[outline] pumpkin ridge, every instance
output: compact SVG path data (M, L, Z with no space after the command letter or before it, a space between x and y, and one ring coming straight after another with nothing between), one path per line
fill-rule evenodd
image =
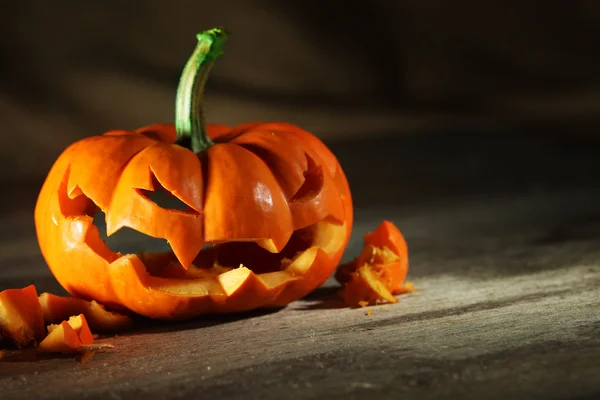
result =
M273 174L280 186L288 202L289 200L302 184L304 180L304 173L307 167L307 162L302 143L295 141L293 137L270 131L257 129L253 129L239 136L232 140L232 142L250 151L263 160L267 165Z
M125 161L121 167L118 172L118 176L115 176L110 196L109 207L105 210L101 210L106 213L113 203L115 191L124 172L127 167L132 160L141 153L150 147L154 145L154 142L152 145L143 147L132 155ZM92 201L96 202L95 200L90 198ZM150 140L155 140L154 138Z
M268 248L272 252L280 251L287 243L294 231L291 214L284 194L272 171L262 159L250 151L234 143L220 143L212 146L207 152L207 179L205 183L204 223L205 241L209 243L244 241L258 242L261 247ZM223 203L237 209L237 216L229 210L223 208Z
M268 149L263 147L258 144L242 143L234 143L235 145L242 148L247 151L251 153L260 159L271 173L276 182L279 189L288 203L289 200L281 184L280 179L275 172L273 166L273 162L269 158L273 157Z
M112 184L110 188L110 195L107 200L108 200L106 209L102 207L101 202L91 196L90 193L83 189L80 184L71 181L72 174L69 176L69 180L67 184L67 190L69 194L74 191L75 187L79 187L79 190L89 198L104 212L109 208L113 200L115 189L123 172L131 160L141 152L150 146L145 145L135 151L131 156L124 160L122 164L116 172L115 170L112 180ZM69 164L72 167L80 161L75 155ZM144 136L132 134L131 136L139 138L143 138L152 142L156 140ZM111 138L111 140L115 140L115 136L100 136L98 142L106 138ZM87 143L88 140L95 137L82 140L90 145L93 143ZM86 154L86 151L80 150L81 153ZM112 151L118 152L118 145L117 148ZM124 136L117 137L119 140ZM85 165L85 161L80 163Z

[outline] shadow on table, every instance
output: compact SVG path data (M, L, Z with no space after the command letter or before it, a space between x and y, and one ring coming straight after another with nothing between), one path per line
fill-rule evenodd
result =
M235 322L259 317L276 313L284 308L253 310L241 313L237 313L216 315L204 315L194 319L183 321L168 321L154 320L139 316L133 316L134 322L132 330L120 332L118 334L104 335L99 336L97 343L110 343L110 339L117 336L126 337L141 335L156 334L202 328ZM54 353L46 353L39 351L34 346L21 349L12 348L3 351L0 355L0 363L5 362L40 362L59 359L74 360L85 362L85 355L82 353L68 354ZM92 352L96 353L107 351L104 349Z
M280 307L276 308L259 309L236 313L224 314L209 314L200 316L194 319L183 321L168 321L154 320L142 317L136 317L135 322L135 331L128 332L123 335L131 335L161 333L175 331L203 328L239 321L262 317L280 312L287 307ZM302 306L293 309L298 310L336 309L346 307L336 293L340 290L340 286L324 286L316 289L301 300Z
M262 317L279 313L287 307L277 307L279 308L256 309L238 313L220 314L206 314L190 320L174 321L158 320L137 316L134 319L135 330L125 332L119 336L132 336L144 334L155 334L169 332L203 328ZM337 295L337 291L341 288L328 286L318 288L302 299L300 303L310 303L294 309L303 310L326 309L333 309L346 307Z
M325 287L319 287L302 299L302 306L295 308L298 310L313 310L336 309L347 308L337 293L342 288L339 286L327 286Z
M39 352L35 347L29 347L31 348L3 350L6 353L0 357L0 363L21 362L41 362L56 359L77 359L81 360L82 354L78 353L74 354L50 353Z

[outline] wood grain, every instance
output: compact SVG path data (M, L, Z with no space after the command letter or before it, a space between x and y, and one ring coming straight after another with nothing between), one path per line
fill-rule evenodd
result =
M600 208L600 188L591 184L535 185L535 190L491 190L500 180L481 186L470 176L449 169L446 173L458 176L455 187L480 187L479 193L431 196L432 191L423 188L419 202L413 193L406 193L405 201L399 200L401 185L366 195L357 190L356 227L346 259L360 252L361 235L386 217L396 223L406 235L410 250L411 267L409 277L419 289L414 294L401 296L398 304L358 309L344 308L335 293L338 287L332 280L308 297L280 310L224 316L208 316L192 321L172 324L141 321L135 331L105 339L115 344L115 349L98 354L84 365L74 358L34 358L32 354L6 353L0 360L0 399L112 398L117 399L153 398L346 399L378 398L463 399L591 399L600 397ZM36 282L41 290L60 291L38 254L28 212L2 214L0 224L20 226L23 235L4 235L0 243L0 289ZM572 168L549 183L594 173ZM370 187L350 165L349 174L356 187Z

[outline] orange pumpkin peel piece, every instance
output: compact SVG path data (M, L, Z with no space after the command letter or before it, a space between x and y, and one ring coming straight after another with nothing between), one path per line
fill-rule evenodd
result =
M394 295L412 292L415 287L410 283L404 284L408 269L408 251L405 239L396 226L388 221L384 221L376 230L368 233L364 237L364 247L359 257L346 264L340 266L335 275L336 280L345 286L339 293L346 305L353 307L387 302L392 303L398 302Z
M118 332L130 328L132 324L132 319L127 315L115 312L108 311L103 305L93 300L91 301L70 297L59 296L49 293L42 293L39 297L39 301L43 314L46 323L56 324L68 319L72 316L83 314L92 331L101 333Z
M48 326L48 334L45 338L39 345L38 350L45 352L68 353L81 352L85 346L94 344L94 338L91 332L84 314L70 317L67 321L63 321L59 324Z
M41 307L39 303L36 289L33 284L21 289L8 289L0 292L0 334L20 348L43 339L45 335L44 321Z

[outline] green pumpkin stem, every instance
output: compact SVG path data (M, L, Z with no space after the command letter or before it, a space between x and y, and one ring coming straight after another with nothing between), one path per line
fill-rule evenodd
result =
M193 53L184 67L179 83L176 96L175 122L177 135L177 142L189 148L196 153L203 151L214 144L207 134L204 116L202 108L204 89L209 73L216 60L222 53L222 47L229 34L222 28L215 28L197 34L198 43Z

